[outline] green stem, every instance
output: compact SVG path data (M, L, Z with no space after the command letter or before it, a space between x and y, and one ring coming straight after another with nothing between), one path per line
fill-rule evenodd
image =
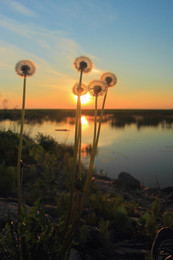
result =
M93 144L93 148L94 146L96 137L97 127L97 105L98 95L96 95L95 100L95 116L94 127L94 131Z
M78 135L79 133L78 140L78 156L79 154L78 161L78 165L79 169L78 174L78 178L82 177L81 176L81 147L82 133L81 118L81 102L80 102L79 117L79 131Z
M21 178L20 169L21 169L20 165L22 149L23 132L24 121L25 109L25 104L26 88L26 77L24 77L23 88L23 96L22 109L21 120L21 124L19 140L18 154L17 169L17 188L18 204L18 217L19 217L21 210Z
M99 123L97 135L95 145L95 149L97 149L97 147L99 139L100 132L101 128L102 120L104 109L105 104L108 91L107 90L104 96L102 107L100 115ZM96 154L96 151L95 152Z
M71 206L71 210L73 205L72 205L74 190L75 175L76 169L77 156L79 145L81 133L79 132L81 131L80 128L81 120L80 122L81 112L81 104L80 95L78 95L77 104L76 118L75 133L74 150L73 158L72 175L72 181L71 186L72 184L71 191L71 201L70 201ZM81 88L82 80L82 71L81 69L79 84L79 88ZM70 213L71 215L71 212Z
M105 104L107 95L107 93L106 91L104 98L102 106L102 108L100 116L98 129L96 138L92 151L89 165L88 172L86 180L84 187L82 196L81 201L79 213L79 219L82 212L84 205L85 200L89 191L89 186L92 179L93 169L95 157L100 133L102 120L104 109Z
M78 95L77 103L76 116L75 133L74 147L73 158L72 170L71 183L71 192L69 204L69 208L67 216L65 223L65 225L63 237L62 239L64 240L66 237L67 232L69 224L72 220L72 218L71 218L74 201L73 202L74 198L75 182L75 180L76 166L78 150L79 146L80 134L80 129L79 129L81 110L81 104L80 95ZM82 80L82 75L83 71L81 70L79 82L79 89L81 88Z

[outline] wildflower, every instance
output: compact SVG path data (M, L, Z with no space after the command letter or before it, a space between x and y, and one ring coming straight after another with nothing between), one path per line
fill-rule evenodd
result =
M100 80L95 80L91 82L90 82L88 86L89 91L92 96L101 96L105 93L107 89L107 85L104 81Z
M77 96L80 95L85 95L88 91L87 87L83 84L80 86L79 83L76 83L73 88L72 90L73 94Z
M21 179L22 181L21 174L21 168L22 170L21 163L22 148L23 136L24 117L25 113L25 105L26 87L26 78L29 77L33 76L36 70L35 64L32 61L28 60L22 60L18 62L15 67L16 72L19 76L24 78L23 83L23 94L21 120L20 132L19 139L18 153L17 168L17 187L18 205L18 216L20 215L21 207Z
M116 85L117 81L117 78L113 73L107 72L105 73L104 73L100 76L100 80L102 80L109 86L107 87L112 87Z
M74 67L77 71L81 71L85 73L87 73L91 72L92 68L93 68L93 64L91 60L88 58L84 56L79 56L81 57L76 58L73 65L74 65Z
M33 76L34 72L35 74L36 69L35 65L32 61L28 60L22 60L18 62L15 67L16 73L21 77L29 77Z

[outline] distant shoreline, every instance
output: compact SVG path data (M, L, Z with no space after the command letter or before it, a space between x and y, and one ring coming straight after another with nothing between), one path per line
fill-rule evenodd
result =
M106 111L133 111L131 112L138 111L173 111L173 108L168 109L164 109L156 108L152 109L150 108L146 109L140 108L142 109L137 109L133 108L135 109L124 108L124 109L113 108L109 109L111 108L103 110ZM74 108L26 108L25 110L31 111L35 110L34 111L40 110L44 111L57 110L74 111L77 109ZM0 111L8 110L7 111L21 110L21 108L8 108L6 109L0 108ZM92 108L82 108L82 111L94 111L94 109ZM98 108L98 110L102 110L100 109Z

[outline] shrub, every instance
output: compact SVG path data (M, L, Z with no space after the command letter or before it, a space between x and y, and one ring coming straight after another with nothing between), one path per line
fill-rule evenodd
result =
M43 207L40 206L38 202L28 211L25 206L21 212L20 218L18 222L14 223L9 220L6 226L1 235L0 244L0 258L5 260L6 259L11 259L15 260L22 259L28 260L45 259L49 260L56 259L66 259L66 256L60 257L61 241L60 237L62 232L61 223L58 225L54 223L51 223L48 217L46 217Z
M52 137L48 136L44 136L43 134L39 133L36 138L38 144L42 146L43 147L45 151L53 153L54 152L57 150L57 145L58 145L57 143Z

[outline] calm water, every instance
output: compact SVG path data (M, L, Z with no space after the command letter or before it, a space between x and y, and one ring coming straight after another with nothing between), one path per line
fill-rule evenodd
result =
M157 123L156 125L145 125L140 127L135 123L131 122L120 127L115 127L112 122L114 121L108 117L102 125L97 155L95 162L95 166L98 171L102 170L106 174L111 177L116 178L120 172L125 171L130 173L144 184L151 187L155 187L158 183L162 187L173 185L173 125L172 123L168 125L164 122ZM24 132L34 138L35 138L38 132L51 136L60 143L73 144L74 134L74 117L67 117L63 120L58 122L48 120L44 120L40 123L34 121L34 123L29 121L25 124ZM92 143L93 131L93 126L94 124L92 116L83 115L82 124L82 145L83 149ZM14 121L6 120L0 122L0 129L19 131L19 124ZM85 152L83 154L83 160L87 165L87 160ZM65 129L68 131L56 131Z

